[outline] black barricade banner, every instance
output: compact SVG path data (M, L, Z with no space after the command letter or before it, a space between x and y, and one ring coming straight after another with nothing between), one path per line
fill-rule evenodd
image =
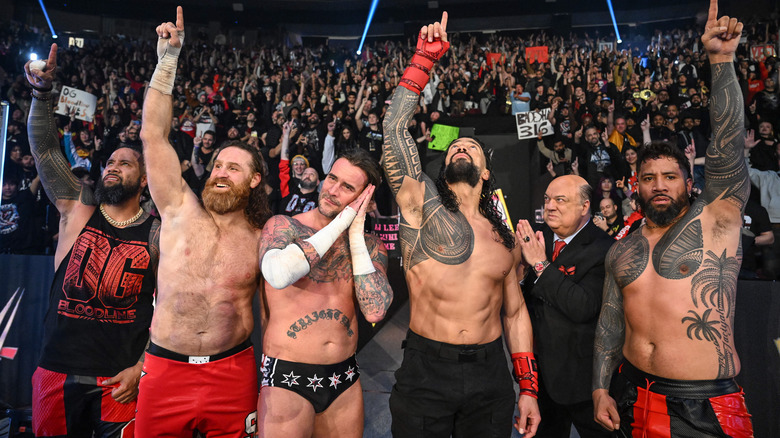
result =
M31 377L37 364L43 336L43 322L48 301L49 289L54 275L53 258L48 256L34 256L0 255L0 400L16 408L31 405L32 399Z
M398 238L399 230L399 215L393 216L374 217L374 233L382 240L386 247L389 257L401 258L400 247L400 243Z

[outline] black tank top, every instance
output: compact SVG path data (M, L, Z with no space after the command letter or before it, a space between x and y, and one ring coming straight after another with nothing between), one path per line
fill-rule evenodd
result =
M111 226L100 212L97 208L56 271L49 298L49 306L45 318L43 348L39 364L42 368L61 373L94 376L110 377L138 362L149 337L149 329L153 312L153 295L156 283L153 266L154 261L149 247L149 237L154 218L150 216L140 225L122 229Z

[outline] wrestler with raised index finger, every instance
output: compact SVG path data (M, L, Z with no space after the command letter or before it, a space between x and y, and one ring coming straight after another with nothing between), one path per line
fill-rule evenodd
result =
M253 328L252 299L261 282L258 253L262 225L270 215L262 184L263 161L255 149L243 142L228 142L217 151L213 169L203 191L201 202L182 178L177 153L168 141L172 111L171 93L184 37L183 9L178 6L176 23L164 23L157 27L158 41L158 60L144 104L141 138L147 163L149 188L162 219L157 300L151 328L151 344L148 350L140 383L136 430L138 436L193 436L197 432L207 437L215 436L243 438L256 433L257 372L253 349L248 339Z
M420 99L420 93L429 80L429 72L449 47L446 31L447 12L440 21L423 27L420 32L416 51L395 92L384 122L383 166L390 186L401 211L400 236L404 270L409 289L411 316L402 365L395 374L396 382L391 395L392 431L394 437L509 436L512 428L512 415L516 405L521 413L515 426L528 437L534 436L538 421L536 366L532 351L532 328L515 272L520 256L514 236L502 221L492 202L494 186L489 150L475 138L457 138L448 148L443 168L435 182L422 172L416 144L407 127ZM521 392L518 401L513 388L512 377L507 369L502 334L510 351Z
M620 436L672 437L753 437L752 426L741 389L733 379L741 369L735 346L733 327L738 275L741 258L741 239L742 215L750 189L746 164L742 155L744 139L744 106L733 63L743 26L736 18L718 17L717 0L711 0L708 19L702 39L712 70L712 121L713 137L706 153L704 192L691 204L689 200L692 182L688 160L675 144L660 142L645 146L639 152L637 167L639 202L648 221L642 228L614 244L607 256L604 290L594 349L593 395L595 420L608 430L618 431Z

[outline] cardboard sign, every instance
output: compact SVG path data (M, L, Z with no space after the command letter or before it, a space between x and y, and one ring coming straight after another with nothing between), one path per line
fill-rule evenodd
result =
M492 199L493 202L496 206L500 214L502 219L510 230L514 233L514 230L512 222L509 216L508 209L506 205L502 189L498 188L493 192Z
M96 96L81 90L70 87L63 87L59 99L57 108L54 113L67 116L75 109L75 118L82 121L91 122L93 121L97 100Z
M399 218L398 214L393 216L385 216L373 218L374 224L373 234L377 235L385 245L389 257L401 258L399 235Z
M751 55L751 59L754 61L761 62L765 61L768 57L777 56L775 46L771 44L752 46L751 47L750 51Z
M434 150L445 151L452 141L459 138L460 128L452 126L438 124L434 124L431 130L432 141L428 143L428 148Z
M523 112L515 114L518 134L518 139L521 140L532 138L536 138L540 131L544 137L546 136L554 134L554 129L548 118L550 111L550 107L536 111Z
M537 46L535 47L527 47L525 50L525 56L528 63L538 62L543 63L549 63L549 51L548 46Z

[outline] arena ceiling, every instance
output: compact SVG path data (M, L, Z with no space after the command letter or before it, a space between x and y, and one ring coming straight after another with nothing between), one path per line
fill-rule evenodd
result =
M196 22L205 23L216 20L228 25L236 21L245 26L266 26L287 23L347 24L364 23L372 0L179 0L134 0L130 2L126 0L45 0L46 8L78 13L85 13L136 19L149 19L151 14L163 16L166 11L173 11L177 3L185 7L185 16ZM606 0L395 0L380 0L375 16L376 22L415 22L431 20L440 16L442 10L447 10L451 17L500 17L537 14L572 14L603 11L607 9ZM612 0L615 10L632 10L664 7L688 3L702 5L702 9L706 9L706 0ZM746 3L765 3L768 11L778 0L720 0L721 8L727 11L733 6L744 7ZM14 0L19 6L32 4L29 0Z

